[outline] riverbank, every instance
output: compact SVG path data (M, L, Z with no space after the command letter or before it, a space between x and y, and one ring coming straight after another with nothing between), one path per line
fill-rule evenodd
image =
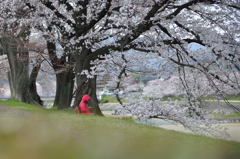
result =
M181 133L141 124L137 124L130 118L123 118L121 119L109 117L101 117L81 115L77 115L72 112L66 111L46 110L27 105L4 106L0 104L0 159L32 159L53 158L64 159L68 158L75 159L121 159L119 158L132 159L161 158L178 159L203 159L207 158L216 159L236 158L240 156L240 143L236 142L222 140L196 135Z
M216 120L217 124L212 124L215 126L220 126L227 129L226 130L226 131L229 136L223 135L218 138L232 141L236 141L240 142L240 116L234 116L234 114L230 115L220 114L215 114L211 116L214 118L212 119ZM168 130L172 130L180 132L195 134L192 131L186 128L182 125L170 120L156 119L147 119L139 122L141 123L158 127L163 128ZM108 116L115 116L114 114L114 110L122 108L121 107L119 104L115 103L107 103L109 104L101 105L101 108L104 110L103 113ZM131 117L131 114L124 114L126 115L122 115L122 116ZM226 108L225 106L224 109Z

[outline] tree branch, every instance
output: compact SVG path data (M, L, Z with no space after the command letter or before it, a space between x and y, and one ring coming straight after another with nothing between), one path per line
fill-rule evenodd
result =
M55 7L52 2L51 2L47 0L41 0L41 3L44 5L52 11L53 11L53 12L56 16L64 21L69 25L73 27L75 26L74 22L73 24L72 21L68 19L62 14L56 9L58 8L55 8Z
M173 13L169 14L166 18L168 21L168 19L172 19L178 15L182 10L198 3L205 2L214 2L214 0L193 0L191 1L186 3L177 7L177 8Z
M112 4L112 0L107 0L106 5L104 9L102 9L102 11L97 14L97 18L93 19L87 26L88 30L84 31L85 32L89 31L90 29L96 25L96 23L98 23L104 16L105 18L105 14L106 16Z

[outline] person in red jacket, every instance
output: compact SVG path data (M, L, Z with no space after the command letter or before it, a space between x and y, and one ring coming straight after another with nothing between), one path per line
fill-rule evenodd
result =
M89 107L89 100L92 98L87 94L83 95L83 96L78 108L80 113L85 114L91 114Z

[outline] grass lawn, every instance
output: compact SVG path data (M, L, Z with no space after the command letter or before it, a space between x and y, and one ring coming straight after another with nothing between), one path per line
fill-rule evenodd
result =
M26 105L19 102L18 101L0 101L1 105L8 105L9 111L0 108L0 159L129 159L205 159L237 159L240 155L240 143L187 134L177 132L140 124L136 124L133 120L126 118L121 119L109 117L99 117L88 115L80 115L74 114L70 111L45 110L30 105Z
M230 117L240 117L240 113L239 112L235 113L225 114L225 116Z
M231 95L233 96L228 96L227 99L230 100L240 100L240 95Z
M103 103L118 103L118 102L115 96L113 95L104 95L100 101L98 102L102 104ZM122 102L126 102L122 97L121 100Z
M226 99L232 101L230 100L236 101L240 101L240 95L230 95L226 96ZM212 96L205 96L207 97L202 97L203 100L216 100L216 98Z
M238 112L234 113L226 114L212 114L216 117L224 117L228 118L229 116L229 118L234 117L240 117L240 113Z

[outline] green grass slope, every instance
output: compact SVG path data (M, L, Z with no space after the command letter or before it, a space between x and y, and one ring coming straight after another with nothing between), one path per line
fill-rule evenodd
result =
M8 105L4 109L0 107L0 159L129 159L217 159L237 159L240 155L240 143L209 138L195 135L180 133L174 131L170 131L159 128L138 124L127 118L121 119L106 117L99 117L88 115L79 115L69 112L52 110L48 111L38 108L33 108L34 106L25 105L16 101L15 105L10 101L1 101L0 105Z

